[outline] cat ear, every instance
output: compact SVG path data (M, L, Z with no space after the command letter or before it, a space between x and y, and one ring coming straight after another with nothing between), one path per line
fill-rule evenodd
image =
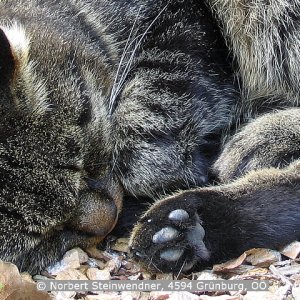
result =
M13 80L16 68L16 62L11 45L4 31L0 28L0 86L4 87L10 84Z

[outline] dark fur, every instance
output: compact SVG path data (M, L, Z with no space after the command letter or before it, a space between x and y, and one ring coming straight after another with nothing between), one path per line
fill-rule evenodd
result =
M275 109L298 106L299 100L299 72L300 54L298 49L300 44L298 26L300 21L298 17L300 1L255 1L211 0L207 2L212 6L232 52L236 69L239 73L241 86L241 110L244 120L255 118L249 124L243 127L224 145L224 149L212 168L214 174L223 184L216 187L203 188L181 193L156 203L135 226L131 240L133 251L139 259L156 270L167 271L189 270L194 267L200 267L233 257L252 247L261 247L278 249L284 245L300 238L300 192L299 159L300 155L299 140L299 108L270 112L256 119L257 115ZM172 220L169 215L180 208L180 222Z
M1 134L1 192L0 196L1 228L0 258L14 262L23 270L34 272L59 259L66 250L77 245L84 247L96 244L114 227L122 206L122 194L141 196L156 196L180 187L196 186L207 182L208 167L216 154L222 131L232 122L237 95L225 45L217 27L206 7L196 1L172 1L166 6L164 1L1 1L0 6L0 15L3 25L16 22L24 27L25 34L30 40L30 49L24 40L23 33L13 25L15 36L21 35L21 48L9 35L7 27L2 27L0 64L2 77L0 94L2 118L0 122ZM116 94L115 89L130 61L130 54L136 45L133 62ZM130 46L122 60L122 54L126 45ZM34 67L29 67L27 62L34 62ZM116 72L121 61L121 72ZM207 150L215 148L212 154Z
M66 250L75 246L88 247L101 241L114 227L122 208L123 195L140 198L155 197L182 188L189 188L207 184L210 166L216 158L221 142L239 122L266 110L298 104L288 100L289 93L276 92L276 84L269 92L262 83L260 97L254 97L245 86L243 67L237 49L231 46L243 89L241 94L235 83L231 59L214 18L204 2L194 0L180 1L123 1L25 1L0 1L0 16L3 23L16 22L24 27L25 35L30 37L30 47L20 47L11 38L5 25L0 32L0 64L1 136L0 175L1 173L0 214L2 218L0 233L0 258L14 262L23 270L36 272L59 259ZM198 262L211 262L234 255L251 246L277 247L299 237L297 179L296 169L291 167L283 171L261 171L263 175L248 175L238 183L186 192L156 203L137 225L132 235L131 244L135 252L146 256L161 270L188 269ZM281 153L277 147L272 147L270 151L278 152L279 159L265 165L263 153L268 141L263 132L254 129L254 140L267 142L250 144L242 141L245 151L239 151L239 144L234 137L216 163L213 172L226 182L253 169L287 164L297 157L297 137L293 146L295 151ZM152 242L153 233L168 224L168 212L183 207L191 218L179 225L180 243L187 250L174 264L160 258L160 253L173 247L174 240L158 245ZM297 118L278 129L278 138L289 150L291 144L287 135L279 133L289 124L297 123ZM221 0L215 11L231 45L231 34L218 10L222 8ZM230 152L238 153L237 162L230 172L222 170L223 166L232 165ZM202 224L206 233L203 247L200 236L202 232L197 223ZM260 161L254 168L248 161ZM192 247L188 246L186 237L192 241ZM282 228L283 234L272 234ZM243 130L236 138L243 138ZM242 218L249 214L248 222ZM31 68L28 61L36 63ZM190 264L182 265L188 258ZM271 104L270 98L278 100ZM289 160L283 163L283 156ZM255 220L256 228L251 226Z

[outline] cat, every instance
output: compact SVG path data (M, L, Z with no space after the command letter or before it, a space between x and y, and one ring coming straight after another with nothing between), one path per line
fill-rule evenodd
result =
M239 255L249 248L258 247L279 249L289 243L300 238L300 130L299 87L300 46L299 33L299 1L259 1L207 0L208 5L214 13L233 56L233 68L238 72L241 90L240 100L244 123L233 135L225 140L221 153L212 166L212 172L218 180L218 185L182 191L155 203L136 224L131 236L131 249L137 260L156 271L170 272L181 271L189 272Z
M256 1L249 8L243 1L221 0L199 1L193 0L149 1L77 0L52 1L48 0L12 1L1 0L0 5L1 26L0 37L0 97L1 101L0 212L1 219L0 240L0 258L15 263L21 271L36 273L56 261L69 249L76 246L85 248L98 244L115 226L122 211L126 212L127 198L133 198L137 203L146 199L158 199L137 223L131 235L131 246L134 256L147 266L162 271L189 270L234 256L247 248L259 246L277 248L299 237L298 138L297 77L297 51L280 42L287 35L297 44L296 16L297 0L287 4L277 0L273 6ZM218 180L221 185L204 187L213 180ZM262 18L263 23L252 17L251 13ZM268 18L264 19L264 11L268 11ZM185 190L166 197L180 189Z
M214 165L214 171L219 174L222 184L215 186L199 188L180 192L155 203L144 215L134 227L130 243L132 251L138 261L154 271L173 272L197 270L238 256L248 249L256 247L269 248L278 250L291 242L299 239L299 227L300 183L299 179L300 161L297 157L299 150L299 129L300 116L298 107L262 116L247 125L228 142L219 158Z
M58 260L69 249L76 246L87 248L98 244L115 227L123 206L123 199L130 197L139 202L146 198L156 199L175 190L206 185L211 178L210 167L217 156L222 139L241 118L239 83L231 66L232 60L217 23L204 2L193 0L150 1L78 0L51 1L47 0L2 0L0 4L0 99L1 103L0 184L0 259L15 263L20 270L34 274Z

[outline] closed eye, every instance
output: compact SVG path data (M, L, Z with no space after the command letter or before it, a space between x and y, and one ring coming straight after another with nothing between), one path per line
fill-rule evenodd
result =
M68 165L58 165L54 167L61 170L67 170L75 172L79 172L82 171L82 167L78 165L66 164Z

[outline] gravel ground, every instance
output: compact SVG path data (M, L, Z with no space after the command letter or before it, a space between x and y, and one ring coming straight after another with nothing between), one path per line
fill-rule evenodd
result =
M209 299L232 300L236 299L247 300L255 300L300 299L300 242L295 242L279 252L267 249L252 249L244 253L238 258L222 264L216 265L209 269L187 275L181 274L151 274L142 268L128 256L127 239L123 238L110 242L106 250L90 249L86 252L79 248L68 251L60 262L41 273L32 277L27 273L19 273L17 267L9 263L0 262L0 300L16 300L49 299L62 300L67 299L98 300L144 300L148 299L157 300L184 300ZM119 292L104 291L79 293L73 292L54 292L48 293L37 291L36 282L40 280L50 280L48 279L62 280L165 280L200 280L241 279L260 280L268 280L270 284L268 291L258 292L243 291L227 292L209 292L199 291L194 293L186 292L157 292L153 291Z

